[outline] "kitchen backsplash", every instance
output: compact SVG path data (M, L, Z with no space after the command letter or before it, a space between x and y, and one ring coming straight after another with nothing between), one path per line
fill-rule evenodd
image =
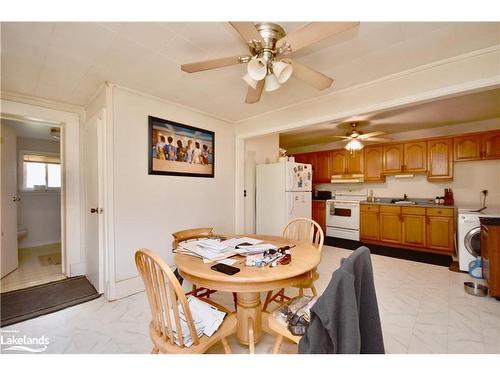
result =
M454 195L455 206L481 206L481 191L487 189L488 193L486 200L487 207L500 207L500 160L484 160L486 161L460 162L454 163L454 177L453 181L438 183L428 182L425 175L416 175L412 178L396 178L392 176L386 176L386 183L338 184L317 184L315 190L329 190L333 192L336 190L355 189L364 188L373 190L374 197L401 197L406 193L408 197L419 198L433 198L437 196L444 196L444 188L452 188Z

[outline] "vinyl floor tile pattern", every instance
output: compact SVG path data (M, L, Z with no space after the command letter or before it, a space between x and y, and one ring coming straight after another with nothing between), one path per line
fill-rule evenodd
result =
M18 250L19 267L0 280L0 288L2 293L14 290L20 289L64 279L65 275L62 272L61 264L55 264L54 260L61 251L61 243L40 246L27 248L22 248Z
M486 297L476 297L465 294L462 283L469 280L468 274L452 273L445 267L419 263L376 255L372 255L376 288L386 349L387 353L500 353L500 302ZM109 303L103 297L83 304L8 327L10 331L16 330L15 335L49 336L48 353L150 353L151 343L148 334L148 324L150 320L150 312L146 296L143 292ZM322 255L322 261L319 267L320 278L316 284L320 293L326 288L334 270L338 268L341 258L350 255L350 250L325 246ZM274 337L266 334L256 346L256 353L271 353ZM233 303L231 293L219 293L213 295L214 300L231 308ZM233 353L248 353L248 347L239 344L234 336L229 339ZM280 353L297 353L297 346L284 340ZM223 353L222 345L217 343L208 353ZM296 293L296 289L290 289L287 294Z

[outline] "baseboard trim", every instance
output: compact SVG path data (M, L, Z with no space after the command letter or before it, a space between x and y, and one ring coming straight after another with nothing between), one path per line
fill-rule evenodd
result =
M114 288L114 295L110 296L110 300L115 300L130 296L131 295L144 291L144 286L141 276L135 277L118 282L115 283Z
M70 269L69 276L71 277L76 276L85 275L86 271L86 263L84 262L80 262L82 263L74 263L69 265L69 271Z

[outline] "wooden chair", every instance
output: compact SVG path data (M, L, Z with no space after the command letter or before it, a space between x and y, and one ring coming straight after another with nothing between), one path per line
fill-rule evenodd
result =
M227 314L218 330L211 337L203 336L199 338L197 335L191 312L184 292L177 279L166 263L157 255L148 249L139 249L135 255L135 262L145 286L152 314L152 320L149 327L150 336L153 342L153 354L163 353L178 354L184 353L189 354L200 354L204 353L217 342L221 341L226 354L232 353L226 337L236 332L236 316L228 311L222 306L216 304L208 300L204 300ZM189 348L185 346L179 315L179 303L184 313L193 342ZM175 344L174 330L177 334L179 345ZM173 320L170 314L171 309L173 313Z
M308 242L312 244L321 252L324 241L324 234L320 225L316 222L308 218L296 218L287 223L283 230L282 236L285 238L301 241ZM304 289L310 289L315 297L317 293L314 283L319 277L316 268L310 272L310 277L302 283L294 285L292 286L299 289L299 296L304 295ZM266 311L269 304L274 301L282 304L290 299L292 299L284 294L284 289L280 289L277 293L273 295L273 291L268 292L263 306L262 311Z
M172 234L174 239L172 244L172 248L175 249L178 247L181 242L203 238L207 238L213 236L213 228L194 228L176 232ZM211 294L216 292L216 290L212 290L202 287L198 287L194 284L191 291L185 294L191 294L197 297L203 297L210 298ZM236 311L237 308L237 294L233 292L233 300Z

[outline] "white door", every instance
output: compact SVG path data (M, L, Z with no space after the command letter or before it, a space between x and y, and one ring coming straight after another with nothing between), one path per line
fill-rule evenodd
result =
M312 198L310 192L287 192L287 211L288 221L289 221L295 218L303 217L307 218L311 218L312 214Z
M105 275L104 270L103 221L103 184L102 161L103 152L102 149L102 138L104 111L101 111L86 123L85 140L85 162L86 166L85 175L86 207L86 277L99 293L103 293L104 289L104 282Z
M17 218L17 204L18 200L17 191L17 186L16 133L12 128L2 125L0 134L1 162L1 246L0 250L1 254L1 277L3 277L17 268L18 268Z

